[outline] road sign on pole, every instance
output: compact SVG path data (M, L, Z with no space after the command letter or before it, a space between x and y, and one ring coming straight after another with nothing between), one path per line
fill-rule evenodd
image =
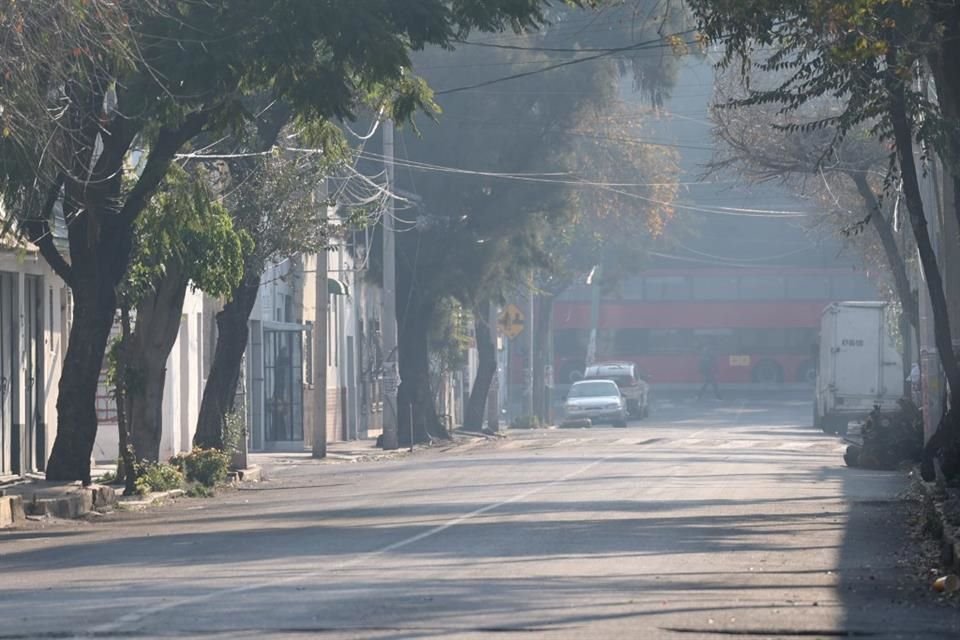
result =
M498 324L502 334L509 338L515 338L521 334L525 327L525 317L521 310L514 304L509 304L503 310L498 319Z

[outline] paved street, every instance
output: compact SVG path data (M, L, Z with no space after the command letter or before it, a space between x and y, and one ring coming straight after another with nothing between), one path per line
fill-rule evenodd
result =
M210 500L185 500L151 512L0 534L0 639L93 637L354 638L466 637L631 638L793 637L947 638L958 636L958 610L932 604L897 564L907 531L894 496L905 486L902 475L851 470L842 466L840 441L811 430L809 403L798 397L775 400L735 399L719 402L662 401L650 419L623 429L559 430L511 433L511 438L447 451L432 450L397 460L334 464L291 458L272 467L269 481Z

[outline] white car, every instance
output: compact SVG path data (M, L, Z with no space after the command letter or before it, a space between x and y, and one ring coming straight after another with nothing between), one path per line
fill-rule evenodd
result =
M599 380L593 379L575 382L570 388L564 403L565 418L568 423L590 419L591 423L607 422L617 427L626 427L627 409L626 403L617 384L612 380Z

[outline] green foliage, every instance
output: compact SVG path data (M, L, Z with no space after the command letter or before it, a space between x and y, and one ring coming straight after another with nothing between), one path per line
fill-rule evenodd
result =
M154 492L163 492L182 488L184 484L184 476L176 466L160 463L143 463L137 464L137 479L135 483L136 490L141 496Z
M467 353L473 342L471 334L471 314L467 312L459 302L451 298L445 298L441 303L435 319L430 338L431 342L431 350L438 362L440 371L455 371L463 368L467 363Z
M595 254L596 246L629 237L622 245L631 255L623 261L638 265L644 237L663 226L653 218L666 218L673 195L668 189L655 194L649 189L605 190L576 184L579 180L620 183L674 183L670 155L635 143L636 130L607 126L623 117L623 75L631 76L645 98L656 105L669 92L674 57L638 52L572 65L524 78L522 83L507 83L473 91L446 93L442 89L462 87L503 75L503 70L544 67L571 59L568 49L627 46L678 26L679 17L663 17L652 0L624 5L610 2L602 16L555 5L547 14L552 24L542 31L512 38L508 49L465 46L454 51L432 48L415 57L414 68L437 90L438 122L421 126L418 137L401 130L397 146L401 165L396 174L400 187L421 197L423 205L400 219L420 218L415 231L397 236L401 267L415 265L418 296L435 302L451 296L467 306L505 294L536 270L576 269L564 262L574 243L589 244L580 254ZM437 171L403 168L404 160L465 170ZM576 29L594 20L601 21L608 29ZM606 217L611 224L592 226L595 220ZM398 231L413 231L413 226L400 223ZM581 243L588 236L597 242Z
M866 129L875 137L893 139L889 112L890 82L895 80L905 92L909 111L917 126L917 137L951 156L950 141L957 136L956 123L944 117L938 105L915 87L914 69L919 60L938 60L947 41L943 37L943 23L938 24L934 2L902 0L853 0L838 2L807 0L689 0L705 36L724 43L723 67L737 66L746 79L757 69L771 81L749 85L749 95L729 102L733 105L772 105L784 112L795 112L811 102L822 99L840 106L835 112L784 124L786 131L808 133L831 129L836 143L857 129Z
M201 484L206 487L214 487L224 482L228 476L230 458L228 454L220 450L195 448L190 453L178 455L171 459L171 464L178 469L185 477L187 481Z
M242 412L230 412L224 416L223 437L224 451L230 453L236 453L241 451L244 442L247 436L247 427L245 418Z
M215 488L200 484L193 484L187 489L186 494L188 497L195 498L210 498L215 496Z
M136 250L128 273L125 290L129 302L134 305L148 292L152 290L174 261L181 265L184 276L197 288L213 296L227 296L242 278L244 254L252 248L252 242L248 233L234 228L232 217L224 206L213 198L205 182L205 174L191 175L175 165L170 170L160 190L153 197L146 211L136 222Z

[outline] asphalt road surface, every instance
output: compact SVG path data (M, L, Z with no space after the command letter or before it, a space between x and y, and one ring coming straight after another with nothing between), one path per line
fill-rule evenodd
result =
M650 638L797 637L960 638L958 608L939 605L900 563L907 527L896 494L906 486L902 474L851 470L842 466L840 441L810 428L809 403L800 398L756 399L660 402L650 419L618 428L513 432L508 439L444 451L432 450L401 459L340 464L316 463L303 457L275 458L269 481L207 500L184 500L146 513L109 516L92 523L57 523L30 530L0 534L0 638L449 638Z

